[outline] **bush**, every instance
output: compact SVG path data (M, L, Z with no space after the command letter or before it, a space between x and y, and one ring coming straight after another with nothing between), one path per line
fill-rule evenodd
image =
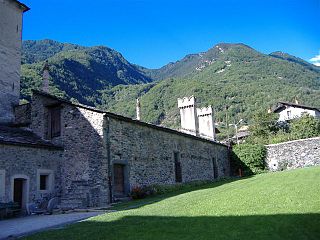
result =
M147 195L147 193L145 189L141 187L137 186L135 188L134 186L130 193L130 197L133 199L141 199L146 197Z
M240 144L242 145L237 145L233 147L232 155L231 160L231 166L233 173L237 175L240 168L243 172L243 175L247 176L249 175L261 173L265 171L265 169L266 147L264 145L254 144Z

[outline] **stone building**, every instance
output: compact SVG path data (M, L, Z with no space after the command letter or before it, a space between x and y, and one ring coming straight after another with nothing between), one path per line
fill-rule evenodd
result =
M276 106L273 111L274 113L278 113L279 117L278 121L280 122L289 121L299 118L306 114L313 117L320 118L320 109L319 109L315 107L303 105L300 104L296 101L295 103L283 102L278 102Z
M27 11L30 9L20 2L11 0L1 0L0 3L0 70L0 122L9 122L13 120L13 106L19 103L20 81L21 53L21 45L22 23L23 12Z
M74 104L66 100L55 97L46 92L34 90L31 102L27 104L10 107L17 103L17 99L11 102L3 101L7 95L12 93L12 88L0 92L2 121L0 125L0 202L17 201L24 209L28 203L37 203L52 197L59 197L61 208L90 207L105 206L117 198L126 197L134 186L146 186L154 184L173 184L201 180L211 180L229 175L229 150L227 146L205 138L158 126L79 104ZM10 61L10 59L1 59L1 77L11 75L11 68L2 61ZM28 9L17 1L5 0L2 6L10 6L15 3L18 10ZM0 78L1 83L5 83L9 85L16 83L19 90L19 81L15 78Z

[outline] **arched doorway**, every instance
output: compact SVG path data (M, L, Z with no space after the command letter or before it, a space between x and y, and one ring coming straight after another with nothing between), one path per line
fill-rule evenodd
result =
M23 175L16 175L12 177L12 201L18 203L21 208L22 209L26 209L27 203L28 203L29 187L29 179L27 176Z

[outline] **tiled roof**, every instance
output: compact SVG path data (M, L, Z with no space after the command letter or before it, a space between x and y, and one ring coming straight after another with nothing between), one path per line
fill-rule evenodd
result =
M304 105L294 103L286 102L278 102L277 106L274 108L273 112L277 112L282 110L286 107L284 106L289 106L299 108L307 109L311 110L318 111L320 112L320 110L318 108Z
M63 147L52 144L50 141L44 140L31 131L19 128L2 125L0 125L0 144L15 145L16 145L31 147L49 148L54 149L63 149L61 148Z

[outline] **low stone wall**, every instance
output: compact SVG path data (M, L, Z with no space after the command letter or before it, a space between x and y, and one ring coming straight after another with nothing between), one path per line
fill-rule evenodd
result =
M267 156L266 161L268 166L270 170L275 171L279 171L289 169L300 168L309 166L320 165L320 136L315 138L304 139L275 144L267 145Z

